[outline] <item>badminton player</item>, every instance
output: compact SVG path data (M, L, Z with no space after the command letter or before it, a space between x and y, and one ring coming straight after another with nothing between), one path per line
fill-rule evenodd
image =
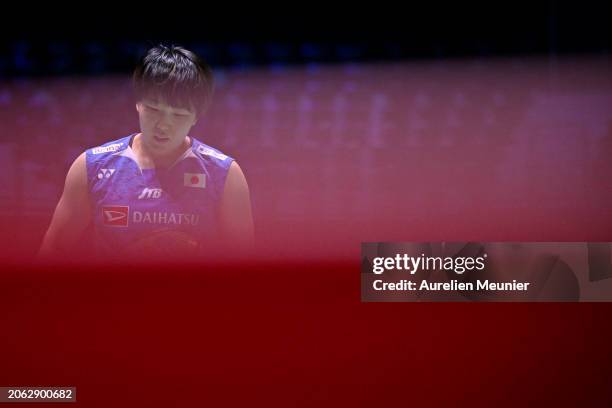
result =
M210 67L194 53L182 47L161 45L150 49L135 69L133 76L136 112L139 118L140 131L86 150L72 164L67 175L63 192L41 246L40 255L70 257L85 231L92 231L95 253L104 257L180 258L195 257L223 247L233 251L248 250L253 246L253 225L249 189L241 168L233 158L206 144L190 132L209 106L213 92L213 79Z

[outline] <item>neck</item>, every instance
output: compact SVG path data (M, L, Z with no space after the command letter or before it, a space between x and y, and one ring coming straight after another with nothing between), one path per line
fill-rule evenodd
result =
M148 149L146 145L142 143L141 136L141 132L133 138L133 149L136 155L142 163L143 167L149 167L166 168L172 166L176 161L189 147L191 143L190 139L186 136L181 144L175 149L163 155L157 154Z

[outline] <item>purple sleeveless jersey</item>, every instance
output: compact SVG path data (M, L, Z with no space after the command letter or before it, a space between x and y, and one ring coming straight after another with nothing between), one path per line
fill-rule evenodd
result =
M140 169L130 144L133 135L87 150L86 156L87 174L93 217L96 250L99 254L111 257L129 254L148 254L177 256L184 252L188 254L201 254L206 242L212 242L218 234L218 209L228 171L233 159L193 138L191 147L169 169Z

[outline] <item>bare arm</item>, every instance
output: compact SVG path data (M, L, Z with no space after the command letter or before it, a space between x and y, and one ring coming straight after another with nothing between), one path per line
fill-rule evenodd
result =
M249 188L245 177L241 169L237 163L233 162L230 167L225 184L224 191L221 201L220 212L222 237L225 242L231 244L235 248L243 250L252 250L254 243L254 230Z
M56 256L66 253L69 249L73 247L91 220L91 215L87 183L87 177L85 159L85 153L82 153L73 163L70 168L67 175L63 192L55 211L50 225L44 237L39 253L40 257Z

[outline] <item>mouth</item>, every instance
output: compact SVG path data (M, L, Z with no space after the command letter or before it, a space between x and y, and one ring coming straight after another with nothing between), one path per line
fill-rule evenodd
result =
M170 139L169 137L162 135L158 134L154 134L153 137L154 140L159 143L165 143L169 141Z

